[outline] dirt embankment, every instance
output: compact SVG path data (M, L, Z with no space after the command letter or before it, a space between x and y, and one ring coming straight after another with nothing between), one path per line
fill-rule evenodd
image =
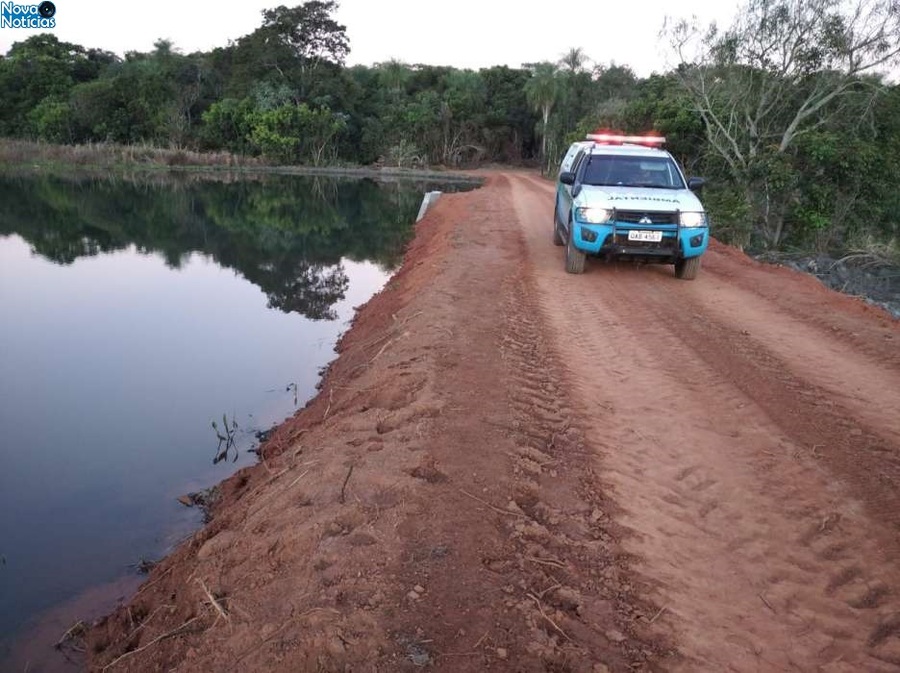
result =
M590 263L585 276L565 275L559 249L550 245L552 187L528 174L500 174L475 193L445 195L420 225L401 272L361 310L315 400L270 438L263 463L228 480L212 522L156 568L134 599L92 630L88 639L90 668L111 671L400 671L426 668L449 671L819 671L898 670L900 660L900 327L882 313L785 269L769 269L719 245L712 248L697 282L676 282L668 268Z

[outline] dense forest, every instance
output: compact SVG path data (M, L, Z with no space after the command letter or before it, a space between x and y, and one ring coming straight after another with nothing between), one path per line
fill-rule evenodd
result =
M900 89L887 78L900 53L900 14L892 0L747 0L729 30L670 22L660 35L680 64L667 72L641 78L625 65L592 65L585 51L575 47L556 61L470 70L393 61L366 66L345 66L350 47L345 28L334 20L335 0L310 0L293 8L281 6L263 12L261 25L248 35L212 51L183 54L170 41L158 40L152 53L127 52L123 58L104 50L61 42L49 33L16 43L0 61L0 136L67 144L104 142L232 152L282 164L470 167L490 163L539 165L550 173L571 141L596 128L660 132L688 173L709 179L704 193L718 237L754 249L816 248L897 251L900 194L892 182L900 167Z

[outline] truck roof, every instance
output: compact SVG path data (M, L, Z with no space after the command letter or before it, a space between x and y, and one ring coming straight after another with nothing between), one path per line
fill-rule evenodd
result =
M669 155L667 151L661 149L635 144L610 144L596 143L589 141L585 141L581 143L591 154L637 156L668 157Z

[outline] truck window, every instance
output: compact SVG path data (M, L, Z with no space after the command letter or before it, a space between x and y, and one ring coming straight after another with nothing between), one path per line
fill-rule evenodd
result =
M593 155L585 168L582 180L584 185L641 187L671 189L685 189L684 184L672 161L665 157L614 156Z

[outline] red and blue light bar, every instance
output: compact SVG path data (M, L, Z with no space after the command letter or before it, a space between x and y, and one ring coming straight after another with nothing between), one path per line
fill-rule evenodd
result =
M665 137L653 135L639 136L633 136L609 133L594 133L592 134L587 134L586 139L597 143L614 145L629 144L636 144L651 147L660 147L665 144Z

